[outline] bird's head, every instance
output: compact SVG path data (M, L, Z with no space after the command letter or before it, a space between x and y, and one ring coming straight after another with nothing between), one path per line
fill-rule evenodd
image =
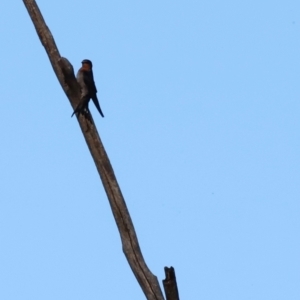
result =
M87 67L90 69L92 69L92 62L90 60L86 59L85 58L82 62L82 66Z

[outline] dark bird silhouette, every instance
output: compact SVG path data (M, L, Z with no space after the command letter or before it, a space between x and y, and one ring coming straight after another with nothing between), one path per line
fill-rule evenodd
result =
M104 115L100 107L100 105L97 96L97 91L94 80L93 75L92 67L92 63L89 59L84 59L82 62L82 66L78 71L77 76L77 80L81 88L81 98L79 103L75 109L71 117L76 113L82 113L88 109L88 105L91 98L92 99L97 109L102 117L104 117Z

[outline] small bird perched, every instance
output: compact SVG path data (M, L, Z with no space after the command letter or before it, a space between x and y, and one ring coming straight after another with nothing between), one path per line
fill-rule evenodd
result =
M97 109L102 117L104 117L104 115L100 107L99 102L97 96L97 91L94 80L93 75L92 67L92 63L89 59L84 59L82 62L82 66L78 71L77 76L77 80L81 88L81 99L79 103L75 109L71 117L76 113L81 113L86 109L88 109L88 104L90 100L91 99L92 99Z

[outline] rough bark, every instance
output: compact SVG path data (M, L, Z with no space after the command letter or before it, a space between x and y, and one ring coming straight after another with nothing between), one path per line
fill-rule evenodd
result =
M147 266L142 255L132 221L110 162L102 143L91 115L89 112L89 117L80 114L77 118L86 142L90 151L101 179L109 201L121 238L123 251L133 272L143 291L147 299L152 300L163 300L164 298L158 282L157 277L153 275ZM73 108L74 108L80 99L80 90L74 75L73 67L66 58L61 57L49 28L48 28L38 7L34 0L23 0L42 44L46 51L54 71Z

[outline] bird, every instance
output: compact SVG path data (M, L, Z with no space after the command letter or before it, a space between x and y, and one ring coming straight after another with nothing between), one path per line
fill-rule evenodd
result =
M74 114L84 112L84 110L88 109L88 105L91 98L92 99L98 111L103 118L105 116L104 115L100 107L100 105L97 96L97 91L94 80L92 68L93 66L91 61L87 59L85 59L80 63L82 63L82 67L78 70L77 75L77 82L79 83L81 90L81 96L80 101L76 108L71 116L72 118Z

